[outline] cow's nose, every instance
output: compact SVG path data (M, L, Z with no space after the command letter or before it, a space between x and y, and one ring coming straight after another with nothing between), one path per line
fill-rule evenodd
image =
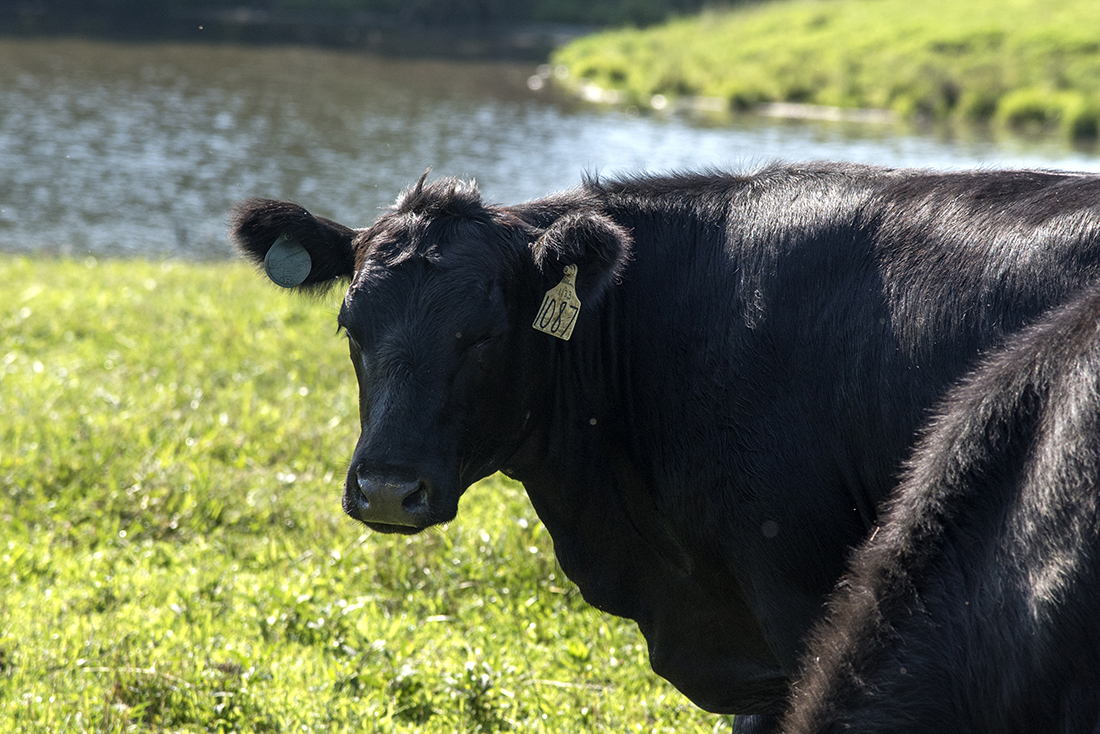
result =
M428 492L426 484L421 480L408 480L383 474L355 472L354 478L358 491L345 492L344 510L352 517L365 523L390 525L416 528L423 526L428 510Z

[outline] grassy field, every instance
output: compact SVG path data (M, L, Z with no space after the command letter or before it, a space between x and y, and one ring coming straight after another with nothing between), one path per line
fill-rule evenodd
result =
M921 0L776 0L681 19L645 30L612 31L582 38L556 52L553 63L569 69L566 86L595 98L601 89L620 92L608 98L641 104L687 96L709 98L722 108L750 110L762 103L790 102L851 108L890 109L905 117L995 122L1006 127L1027 130L1057 130L1069 137L1097 137L1100 128L1100 7L1092 0Z
M412 538L373 535L342 515L338 504L343 473L357 434L356 388L334 317L339 294L315 302L292 298L241 265L43 260L0 256L0 601L0 732L622 732L728 732L730 719L702 713L649 669L645 646L634 625L588 608L553 559L551 542L519 486L495 476L468 491L456 522Z

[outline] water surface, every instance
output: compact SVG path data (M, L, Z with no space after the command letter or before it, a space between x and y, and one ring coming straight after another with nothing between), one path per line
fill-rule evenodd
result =
M288 198L354 227L367 224L429 166L437 174L476 178L487 200L510 204L575 185L586 171L604 174L708 168L741 170L774 160L836 160L939 168L1021 166L1100 170L1100 157L1053 141L953 140L891 126L742 118L720 122L583 105L526 87L533 69L526 65L399 60L311 49L181 45L141 45L65 40L0 40L0 251L219 259L232 254L225 240L225 217L233 202L249 196Z

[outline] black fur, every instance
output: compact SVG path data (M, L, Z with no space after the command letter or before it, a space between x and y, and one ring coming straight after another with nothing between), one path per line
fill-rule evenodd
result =
M320 232L310 252L332 247L335 275L354 277L341 312L360 386L363 429L344 488L347 511L380 531L412 532L455 515L460 494L474 480L500 469L521 480L553 538L561 565L592 605L636 620L649 643L653 668L711 711L768 715L745 723L764 730L776 724L806 633L843 569L846 552L873 528L878 503L892 487L926 412L977 357L1100 274L1100 177L1038 172L930 173L847 165L773 166L748 175L697 174L585 181L581 188L515 206L486 205L473 186L447 179L420 183L368 229L355 231L351 266L345 229L337 237L303 213L300 224ZM577 264L581 310L568 343L530 328L544 297L568 264ZM249 251L259 252L252 230L237 231Z
M785 728L790 734L817 732L925 732L978 733L1094 732L1100 723L1100 286L1092 286L1077 300L1011 340L947 398L938 417L915 450L906 478L891 500L873 537L856 552L851 573L834 594L828 621L816 631Z

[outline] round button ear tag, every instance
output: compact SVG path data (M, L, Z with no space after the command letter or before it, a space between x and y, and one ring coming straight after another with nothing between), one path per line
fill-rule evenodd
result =
M278 285L285 288L291 288L299 285L305 281L312 269L312 263L308 251L300 244L283 234L278 237L266 254L264 261L265 270L269 278Z

